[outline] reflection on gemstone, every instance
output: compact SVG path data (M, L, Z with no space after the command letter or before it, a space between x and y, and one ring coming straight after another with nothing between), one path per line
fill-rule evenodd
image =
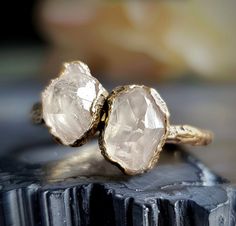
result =
M91 81L90 83L87 83L85 87L81 87L77 89L77 95L81 100L84 108L88 111L90 111L91 105L91 104L96 96L95 83L94 85ZM89 89L89 93L88 91Z
M64 64L64 70L59 78L54 79L44 92L42 96L43 112L43 117L47 126L51 128L51 133L55 136L60 139L63 144L71 145L79 139L86 132L93 126L94 116L97 112L95 107L97 104L103 105L101 97L106 91L96 79L91 75L87 66L81 62L73 62Z
M131 86L125 91L121 91L113 100L109 117L103 136L106 153L112 161L119 163L119 165L127 171L134 173L138 173L147 170L150 162L154 156L158 146L165 134L166 128L166 124L165 120L167 112L166 113L161 110L158 104L163 104L156 98L154 98L150 90L141 86Z

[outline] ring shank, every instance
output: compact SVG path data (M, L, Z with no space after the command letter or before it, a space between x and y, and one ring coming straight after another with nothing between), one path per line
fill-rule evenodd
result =
M34 124L43 124L44 122L42 112L42 104L39 102L38 102L34 104L31 110L31 119Z
M213 136L212 132L211 132L207 130L203 130L192 126L186 125L171 125L170 127L168 136L166 140L166 143L183 144L189 144L195 146L207 145L212 142Z
M171 125L169 129L169 133L166 140L166 143L183 144L189 144L195 146L207 145L208 144L212 142L213 136L212 132L205 130L200 129L192 126L186 125ZM36 103L33 107L31 113L31 117L34 124L43 124L44 122L42 114L42 104L40 103Z

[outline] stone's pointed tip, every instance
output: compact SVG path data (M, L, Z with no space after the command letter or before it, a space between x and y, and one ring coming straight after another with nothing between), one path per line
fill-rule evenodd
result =
M90 69L89 69L88 65L81 61L70 61L72 62L67 62L63 63L63 69L62 67L63 74L69 74L66 72L73 70L79 70L77 71L85 74L90 75L91 75Z
M64 63L63 64L63 68L65 68L66 69L70 64L71 63L66 62Z
M82 64L87 66L85 63L79 60L76 60L72 61L68 61L63 63L63 66L66 67L67 67L73 64L75 65L78 64L78 65Z

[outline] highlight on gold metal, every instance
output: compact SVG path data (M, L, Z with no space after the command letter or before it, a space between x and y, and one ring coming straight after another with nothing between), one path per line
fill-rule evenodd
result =
M212 142L213 137L213 133L210 131L201 129L188 125L171 125L170 128L169 133L167 137L166 143L183 144L189 144L195 146L207 145Z

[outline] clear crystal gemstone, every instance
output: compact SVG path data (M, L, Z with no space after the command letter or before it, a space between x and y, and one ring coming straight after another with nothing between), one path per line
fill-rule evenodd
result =
M116 162L128 172L137 173L141 172L147 169L157 150L159 144L165 133L165 113L161 111L159 105L164 103L156 91L152 89L148 89L141 86L129 86L128 90L120 92L113 100L107 124L103 136L106 153L112 161ZM154 92L156 96L152 96Z
M88 67L83 63L78 61L64 64L64 69L61 75L57 78L53 80L43 93L42 97L43 117L46 124L50 129L52 134L56 137L59 138L62 143L67 145L71 145L78 140L89 130L93 127L94 119L98 110L98 105L103 105L104 98L100 98L107 93L100 83L92 76Z

